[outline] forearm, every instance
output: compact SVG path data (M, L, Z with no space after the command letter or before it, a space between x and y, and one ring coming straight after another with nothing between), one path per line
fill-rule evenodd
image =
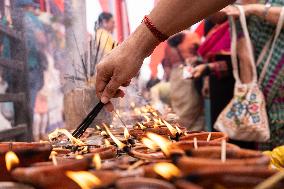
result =
M270 7L267 11L268 11L266 15L265 14L265 5L261 4L251 4L253 5L248 5L246 9L247 15L255 15L259 17L264 19L272 24L276 25L278 23L279 15L280 17L281 8L283 7L278 7L274 6Z
M156 7L152 11L149 16L150 19L153 23L158 29L158 30L167 35L170 36L174 34L187 28L200 20L217 11L221 9L227 5L235 1L232 0L190 0L160 0ZM144 57L148 56L159 43L159 42L144 24L142 23L128 40L132 41L143 51L139 51L140 55ZM137 39L139 38L141 43L137 44Z

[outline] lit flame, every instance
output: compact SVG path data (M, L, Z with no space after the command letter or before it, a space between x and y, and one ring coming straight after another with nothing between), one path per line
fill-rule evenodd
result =
M111 146L111 142L110 144L109 140L105 139L104 142L106 147L107 147Z
M135 108L134 111L136 115L141 115L143 113L137 108Z
M76 154L75 159L80 160L78 159L83 159L85 157L82 155L77 155Z
M147 127L146 127L140 123L138 123L138 124L142 130L147 129Z
M96 125L96 129L99 130L101 130L100 126Z
M171 145L171 142L165 138L161 136L154 133L147 133L147 137L157 144L166 156L170 155L169 154L169 148L168 150L170 143Z
M174 177L178 177L181 176L181 172L175 165L171 163L162 162L160 163L156 163L153 168L155 172L164 178L168 180L169 180Z
M153 116L158 117L158 114L155 112L151 112Z
M150 122L151 120L148 116L144 115L143 116L146 120L146 122Z
M125 126L124 131L124 136L127 141L130 137L130 135L127 128Z
M85 144L80 140L73 137L72 134L65 129L57 129L55 130L51 133L48 135L48 137L51 142L54 138L55 139L62 134L68 137L68 138L71 142L73 144L80 145L78 146L83 145Z
M67 171L66 174L67 178L68 177L78 184L81 188L82 189L91 189L102 184L100 179L94 175L89 172L85 171Z
M100 135L103 136L107 136L108 135L105 131L101 131Z
M105 129L108 134L117 145L119 149L123 149L126 145L117 139L110 131L105 124L103 124L105 128Z
M58 164L56 157L57 153L56 151L51 151L49 158L50 159L52 160L53 165L57 166Z
M177 133L182 134L183 134L183 133L178 126L175 127L177 131Z
M165 125L166 125L170 132L173 136L176 136L176 134L178 131L170 124L166 121L164 120Z
M11 171L12 168L16 166L20 163L19 159L15 153L11 151L10 151L6 153L5 156L6 167L8 171Z
M158 148L157 144L148 138L142 138L142 143L148 148L152 150L157 150Z
M100 155L96 153L93 158L92 160L93 164L96 169L97 170L101 169L101 160Z

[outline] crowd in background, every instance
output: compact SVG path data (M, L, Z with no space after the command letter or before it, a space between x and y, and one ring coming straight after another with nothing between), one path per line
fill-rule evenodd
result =
M234 79L232 71L231 54L231 30L232 24L227 16L232 16L238 19L239 13L237 8L233 6L229 6L218 12L204 20L204 31L203 36L190 30L184 31L173 36L167 41L165 52L165 56L162 62L164 70L164 79L160 81L153 77L148 83L148 88L150 92L150 98L153 104L157 108L161 108L161 103L165 107L170 106L180 119L180 124L193 131L200 131L205 129L206 122L211 124L209 130L213 130L213 125L219 115L232 98L234 90ZM283 41L284 34L282 30L273 49L272 57L264 77L261 82L260 85L265 97L271 135L271 139L267 142L263 143L257 143L238 141L234 141L244 147L250 148L269 149L283 144L284 128L284 119L283 115L284 111L283 80L284 73L283 54L284 56ZM272 0L264 3L256 0L248 0L237 2L242 5L245 11L249 32L252 42L255 59L257 60L267 41L273 36L284 1L278 0ZM252 74L248 65L248 51L245 47L243 33L239 23L237 23L237 54L240 61L240 72L242 82L247 83L251 81ZM265 59L257 65L257 72L259 76L263 67ZM206 99L210 98L210 106L205 106ZM210 111L209 115L204 116L206 109Z

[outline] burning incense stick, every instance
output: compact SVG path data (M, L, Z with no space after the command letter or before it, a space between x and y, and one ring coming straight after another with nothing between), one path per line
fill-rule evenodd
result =
M223 139L221 143L221 161L224 162L226 161L226 140Z

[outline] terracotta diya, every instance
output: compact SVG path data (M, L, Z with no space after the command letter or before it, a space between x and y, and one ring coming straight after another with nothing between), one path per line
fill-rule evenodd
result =
M198 132L196 133L192 133L188 134L185 136L180 137L180 141L193 141L195 137L198 141L203 141L214 142L225 140L227 141L228 140L228 136L225 133L221 132Z
M257 185L261 183L273 175L277 173L277 171L262 167L239 166L241 167L233 167L225 169L218 169L209 167L191 172L187 177L187 181L194 182L195 183L205 188L214 188L214 186L219 186L226 189L253 189ZM268 188L284 188L284 181L280 181L273 187Z
M49 143L35 143L15 142L2 142L4 143L0 143L0 166L1 170L0 175L0 181L8 181L12 179L10 173L7 169L5 161L5 154L9 151L10 151L14 152L17 156L19 160L19 164L16 166L22 167L26 167L34 163L39 162L47 161L49 157L52 147Z
M150 178L145 178L141 177L137 178L133 177L134 178L125 178L119 179L116 183L116 188L119 189L131 188L132 189L146 189L144 188L151 189L175 189L174 185L173 185L170 183L162 180Z
M52 162L45 162L32 165L29 167L22 167L14 169L11 174L16 181L32 185L37 188L50 189L48 188L57 189L79 189L80 187L75 183L70 180L66 175L66 171L80 171L89 169L93 159L87 158L77 160L72 160L61 162L54 166Z
M260 166L264 167L268 166L270 160L268 156L265 155L258 151L240 149L232 148L228 148L226 151L226 160L221 162L221 147L214 147L201 147L196 150L194 149L188 151L187 156L182 156L176 159L177 166L185 173L189 173L192 171L207 167L220 169L233 167L234 166L252 166L256 167Z
M131 149L131 153L130 155L137 158L145 160L148 160L153 162L160 161L170 161L170 160L166 158L166 157L162 151L155 151L148 148L144 146L139 146Z

